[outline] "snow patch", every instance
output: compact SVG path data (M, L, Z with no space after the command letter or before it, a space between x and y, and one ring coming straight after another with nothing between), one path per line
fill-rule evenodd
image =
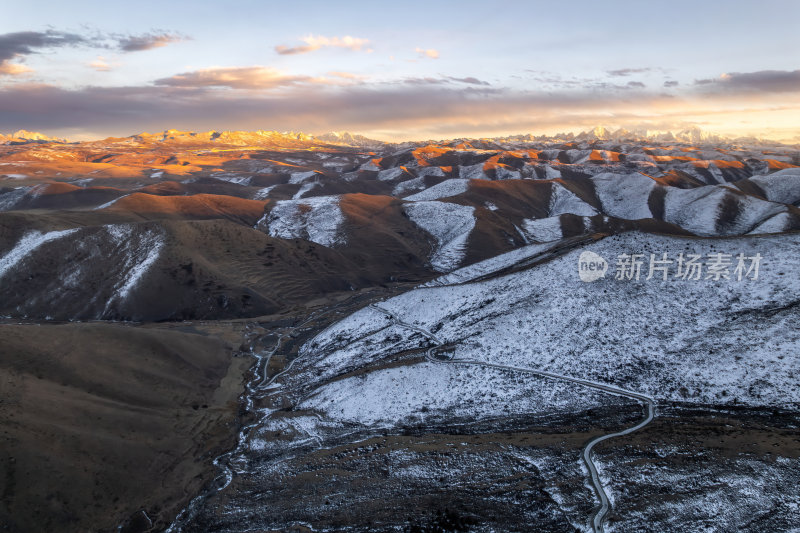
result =
M581 199L571 191L559 183L552 183L552 189L549 209L549 213L551 217L569 213L581 216L592 216L597 214L597 210Z
M460 268L426 283L421 287L431 287L465 283L496 272L540 255L551 250L556 247L556 243L528 245L470 265Z
M800 251L800 235L788 234L771 237L745 237L709 240L627 233L586 245L536 267L484 281L443 287L419 288L378 304L411 324L435 332L436 337L456 350L451 357L536 369L623 387L667 401L689 401L705 403L786 406L800 402L800 360L795 355L800 333L795 326L799 311L794 304L800 294L800 279L784 274L791 272ZM681 253L696 253L704 257L716 252L763 256L758 280L615 280L613 259L621 253L655 254L658 258L663 251L673 260ZM408 342L427 343L427 338L409 329L402 334L387 330L373 334L369 343L349 347L347 357L358 361L363 350L374 362L382 345L391 352ZM578 256L588 249L611 262L611 274L593 283L580 282L577 271ZM342 331L336 324L325 334L329 339L358 338L364 331ZM321 350L325 347L315 344L308 349Z
M126 197L130 196L130 194L126 194L126 195L121 196L103 204L92 209L95 210L101 210L107 208L111 206L120 200Z
M416 194L406 197L405 200L412 201L423 201L436 200L442 198L453 196L466 192L469 187L469 181L461 179L448 179L436 185Z
M417 169L416 174L419 179L426 176L441 177L445 177L445 172L441 167L435 166L430 166Z
M381 169L371 160L370 160L360 165L359 170L366 171L380 171Z
M529 239L539 242L557 241L563 238L563 233L560 218L559 216L537 219L527 219L523 220L523 229Z
M121 265L124 274L115 287L114 293L106 305L106 312L113 302L118 301L124 302L130 294L133 288L137 285L159 257L165 243L163 237L159 234L151 231L147 231L134 235L136 226L131 224L105 225L106 231L122 256L117 260Z
M401 196L406 193L412 191L423 189L425 188L425 181L423 177L419 177L414 179L409 180L399 183L393 188L392 195L395 196Z
M484 165L483 162L478 164L459 167L459 178L464 179L488 179L483 169Z
M392 426L414 419L431 422L444 419L461 418L473 419L524 413L551 413L574 409L576 403L587 403L593 394L572 385L548 382L538 377L493 369L438 364L425 362L413 365L383 369L360 376L347 378L324 385L312 396L298 405L298 409L311 409L324 413L327 418L366 425Z
M590 178L594 184L597 195L601 203L603 211L608 215L629 220L652 218L652 214L648 205L648 198L655 184L652 179L639 173L631 174L618 174L606 172L594 176Z
M55 231L44 233L33 231L24 235L12 250L0 258L0 278L22 261L31 253L46 243L59 239L76 232L79 229L69 229L67 230Z
M757 198L736 193L725 187L709 185L692 189L680 189L669 186L664 201L664 220L675 224L699 236L738 235L751 231L762 222L786 210L784 205L765 201ZM719 221L725 202L738 205L738 211L732 220Z
M315 188L320 183L316 182L309 182L311 183L306 183L302 185L300 189L295 194L292 199L295 200L300 199L308 192Z
M276 187L276 185L272 185L261 189L259 190L254 194L253 199L258 200L262 200L268 198L270 191Z
M789 230L792 224L792 217L790 213L786 212L782 212L769 218L758 225L751 231L747 234L757 234L780 233Z
M437 245L430 260L434 269L441 272L448 272L459 266L464 256L468 238L475 225L474 208L445 202L433 201L424 201L406 204L403 208L413 222L430 234L437 240Z
M751 177L750 180L760 187L765 193L766 197L769 201L778 202L786 204L797 204L800 200L800 168L791 168L782 170L768 175Z
M252 176L225 175L217 175L213 177L215 179L244 186L249 186L252 180Z
M323 196L297 200L288 200L278 201L273 209L256 224L256 228L267 228L268 233L272 236L286 239L301 238L329 247L347 243L342 231L344 217L340 207L338 196Z
M513 168L509 168L502 166L497 166L495 169L495 176L497 180L516 179L521 179L521 173Z
M33 187L19 187L5 193L0 194L0 211L4 211L11 210L19 201L23 199L32 188Z
M561 171L560 170L549 165L544 166L545 175L545 179L558 179L562 177Z
M401 176L405 173L404 169L400 167L393 168L379 171L377 177L378 181L391 181Z
M290 178L288 182L290 184L301 184L306 180L317 175L317 171L308 171L304 172L295 172L290 174Z

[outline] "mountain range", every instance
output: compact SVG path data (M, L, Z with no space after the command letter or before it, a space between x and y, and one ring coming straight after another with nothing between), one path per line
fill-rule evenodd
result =
M0 521L9 531L284 531L288 530L429 531L694 531L699 523L725 530L787 531L800 521L797 432L800 400L797 321L800 313L796 260L800 247L800 150L782 144L723 140L694 129L670 134L597 128L577 135L385 143L342 132L317 136L275 132L166 132L70 143L20 131L0 146L0 339L1 424ZM688 276L686 260L703 258L701 276ZM580 269L591 261L595 281L584 280Z
M428 277L528 244L596 233L614 233L631 230L709 237L781 232L800 229L798 154L787 148L716 147L663 142L633 143L613 140L500 142L477 140L375 148L350 145L362 139L339 135L349 145L328 144L310 136L263 131L190 133L172 130L98 142L9 145L0 155L0 242L7 253L0 265L6 283L0 314L41 318L162 320L192 317L213 318L260 315L316 292ZM53 264L58 257L60 278L43 275ZM237 241L222 253L219 242L235 236ZM90 290L92 298L75 298L75 290Z
M67 142L65 139L49 137L41 133L24 130L17 130L19 131L7 135L0 133L0 144L11 144L37 142L54 142L63 143Z
M256 131L216 131L198 132L169 129L159 134L141 133L124 138L109 138L104 141L154 142L191 144L208 143L241 146L273 145L277 143L308 142L314 141L343 146L379 148L394 145L426 144L432 141L392 143L371 139L361 135L343 131L313 135L300 132ZM497 142L520 141L602 141L635 142L654 141L661 142L714 144L727 143L752 144L779 144L764 138L754 137L729 137L705 131L696 126L674 131L639 128L630 130L623 128L614 129L603 126L598 126L593 129L576 133L561 133L549 136L527 134L506 136L488 139ZM67 139L50 137L42 133L20 130L6 135L0 133L0 144L35 142L47 142L68 143Z

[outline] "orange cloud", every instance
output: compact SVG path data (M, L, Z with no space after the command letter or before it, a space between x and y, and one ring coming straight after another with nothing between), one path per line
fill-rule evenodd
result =
M338 37L330 37L309 35L303 38L304 45L289 47L282 45L275 46L275 50L278 54L285 55L289 55L306 53L329 47L348 49L354 51L359 51L363 48L369 45L369 40L350 36ZM371 52L371 48L365 51Z
M426 57L434 59L438 59L440 55L438 50L434 49L423 49L418 47L414 50L422 57Z
M108 64L103 56L98 56L97 59L89 63L88 62L88 66L97 71L102 72L106 72L112 70L113 67L109 64Z
M327 73L330 76L336 77L349 80L364 80L368 78L367 76L346 72L338 71L331 71Z
M236 89L270 89L304 83L314 82L314 78L306 76L291 76L273 68L258 66L251 67L214 67L177 74L168 78L164 78L154 81L156 85L179 87L226 87Z
M339 79L332 79L321 76L317 77L298 75L292 75L270 67L256 66L249 67L214 67L177 74L173 76L156 80L154 84L160 86L167 86L179 88L225 88L243 90L268 90L291 86L310 85L346 86L353 85L365 77L345 72L329 72L328 75Z
M138 87L86 87L70 90L51 86L15 84L0 88L0 130L21 128L45 130L68 136L68 127L120 136L142 130L177 129L271 129L315 132L346 129L378 138L395 140L495 136L517 133L551 134L566 131L581 131L600 124L613 127L680 130L695 124L708 131L728 135L753 135L789 141L800 133L800 93L719 94L708 95L686 91L668 95L647 90L573 90L551 91L517 90L454 82L410 84L404 82L367 84L331 79L294 76L264 67L227 67L180 74L153 85ZM292 88L288 90L258 91L266 86ZM216 90L223 86L241 90Z
M34 70L22 64L17 64L6 61L2 61L0 64L0 76L15 76L31 72Z

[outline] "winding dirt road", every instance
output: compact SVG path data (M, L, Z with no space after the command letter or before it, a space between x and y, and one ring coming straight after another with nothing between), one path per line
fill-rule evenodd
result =
M647 413L645 419L635 426L615 433L603 435L594 439L587 444L583 451L582 458L590 474L591 481L601 505L592 518L592 528L595 533L603 533L604 529L603 523L610 509L610 502L601 481L595 464L592 459L592 451L597 444L606 440L632 433L644 427L651 422L655 414L655 403L653 398L636 392L606 384L537 369L490 363L478 360L454 359L444 359L436 358L432 353L445 343L428 330L401 320L397 315L387 309L371 303L370 307L382 313L392 320L395 324L417 332L432 341L434 345L426 351L426 359L431 362L439 364L446 364L469 365L527 373L551 379L565 381L577 384L607 393L629 398L642 402L646 407Z
M632 433L646 426L654 418L655 406L653 399L643 394L606 384L532 368L519 367L475 360L437 358L433 353L445 343L427 329L404 321L391 311L376 304L368 304L371 308L385 315L395 324L418 333L431 341L433 345L424 353L427 361L438 364L469 365L526 373L577 384L607 393L629 398L642 402L647 407L647 414L644 420L635 426L615 433L603 435L592 440L584 448L582 458L590 474L591 482L601 505L592 518L593 533L604 533L603 523L610 509L610 503L592 458L592 452L595 446L603 441ZM229 486L235 474L242 472L237 469L237 458L242 452L250 432L264 420L257 420L240 428L238 441L235 448L214 459L213 463L220 473L210 485L184 508L166 531L173 533L181 531L185 525L192 521L198 510L205 500ZM269 387L290 370L301 357L295 358L281 371L269 378L268 369L270 360L291 333L301 328L316 318L314 313L298 326L287 328L280 334L271 351L259 353L251 349L251 354L256 360L254 375L246 384L242 399L244 408L249 411L253 408L254 399L259 392ZM250 339L260 336L248 326ZM321 314L328 314L333 309L328 309Z

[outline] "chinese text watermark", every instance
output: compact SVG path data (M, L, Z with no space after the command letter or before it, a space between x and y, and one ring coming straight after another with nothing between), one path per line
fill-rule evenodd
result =
M758 279L762 257L760 253L750 256L740 253L735 255L718 252L706 254L690 253L682 253L672 256L665 252L660 254L633 254L623 253L616 256L614 279L624 281L634 281L655 279L666 281L670 279L684 280L741 281ZM583 251L578 259L578 270L580 279L585 282L595 281L604 277L609 269L609 263L601 256L591 251Z

